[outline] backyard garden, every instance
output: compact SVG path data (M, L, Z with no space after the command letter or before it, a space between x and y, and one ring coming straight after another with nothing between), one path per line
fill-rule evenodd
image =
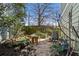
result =
M63 35L61 34L61 30L59 26L57 24L58 24L55 19L57 19L55 15L57 15L57 13L55 13L55 9L54 11L52 7L54 4L31 4L15 3L11 3L13 4L7 3L0 3L0 56L59 56L74 55L78 55L78 54L73 52L73 50L69 45L68 41L63 39ZM55 24L53 24L54 22Z

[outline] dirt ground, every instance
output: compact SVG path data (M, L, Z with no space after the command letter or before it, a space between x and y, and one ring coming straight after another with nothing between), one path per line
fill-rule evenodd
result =
M50 51L49 53L50 49L50 46L53 44L47 40L49 39L40 39L39 43L37 43L39 44L35 46L36 50L36 56L50 56Z

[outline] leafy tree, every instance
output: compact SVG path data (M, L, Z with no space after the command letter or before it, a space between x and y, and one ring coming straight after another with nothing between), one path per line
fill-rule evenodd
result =
M3 41L6 37L5 35L5 31L6 29L4 27L4 23L6 26L4 19L4 14L3 16L5 9L5 8L1 2L0 7L0 23L1 33L2 39Z
M16 36L17 32L19 32L19 29L21 29L22 23L21 23L21 20L23 20L23 18L25 14L25 10L24 9L25 7L24 6L25 6L24 4L20 3L20 4L0 4L0 27L1 27L2 40L6 39L6 36L5 35L7 34L5 32L7 32L7 29L9 31L9 34L11 36L11 33L13 35L13 32ZM10 13L7 12L12 11ZM9 8L12 7L12 9ZM5 36L5 39L4 36ZM11 14L13 14L11 15ZM4 30L5 29L5 30ZM9 29L9 30L8 29Z
M25 7L25 4L20 3L18 4L14 4L15 16L16 22L15 20L14 27L14 36L18 35L19 34L21 29L23 26L24 25L20 22L24 19L25 13L25 9L24 11Z

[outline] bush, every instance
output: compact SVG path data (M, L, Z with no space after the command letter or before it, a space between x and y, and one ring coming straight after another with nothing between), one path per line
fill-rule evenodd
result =
M30 35L37 32L44 33L44 34L48 33L48 34L52 33L52 29L48 28L41 27L37 26L25 26L22 28L22 32L23 30L25 35L26 34Z
M16 43L16 45L29 45L30 43L29 39L25 37L20 37Z
M27 35L28 33L28 35L32 34L36 32L36 28L28 26L29 27L23 27L22 31L24 31L24 34Z
M54 53L58 53L59 56L61 52L62 54L63 50L62 47L60 45L56 44L54 45L53 45L49 48L51 48L51 54L55 49L56 52Z

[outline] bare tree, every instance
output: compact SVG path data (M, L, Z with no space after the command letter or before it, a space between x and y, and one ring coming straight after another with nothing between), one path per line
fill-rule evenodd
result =
M36 4L28 4L32 6L33 7L29 7L32 15L31 15L35 21L35 19L37 19L37 23L39 27L40 26L44 23L45 19L46 19L50 18L50 14L51 15L53 11L53 7L51 5L53 4L41 3L40 4L38 3Z

